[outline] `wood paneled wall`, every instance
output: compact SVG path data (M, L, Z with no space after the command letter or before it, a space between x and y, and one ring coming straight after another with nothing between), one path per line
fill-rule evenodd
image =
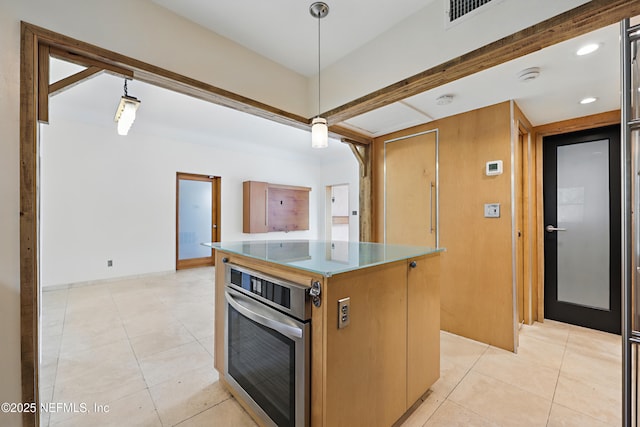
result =
M376 242L383 239L384 167L384 141L402 136L433 129L439 130L439 205L440 246L447 249L441 256L441 329L513 351L515 346L513 275L512 262L511 179L511 119L510 102L500 104L454 116L377 138L373 144L374 212L374 225ZM485 176L485 163L491 160L503 160L504 174L490 177ZM484 218L484 203L500 203L501 218Z

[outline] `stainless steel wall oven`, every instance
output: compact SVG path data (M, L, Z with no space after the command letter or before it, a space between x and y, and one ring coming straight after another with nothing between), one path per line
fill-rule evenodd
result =
M261 417L266 425L279 426L309 426L309 382L311 304L308 294L309 287L274 277L243 267L227 263L225 267L225 329L224 346L225 362L224 377L231 387L250 405L257 416Z

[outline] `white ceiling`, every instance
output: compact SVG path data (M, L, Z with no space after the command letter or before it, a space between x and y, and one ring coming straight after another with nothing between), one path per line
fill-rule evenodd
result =
M209 0L151 0L156 3L187 19L192 21L249 49L305 76L311 76L317 74L318 60L317 44L318 38L317 19L311 16L309 9L314 0L235 0L231 1ZM329 7L329 14L321 20L321 56L322 69L330 65L386 31L435 0L396 0L392 1L348 0L333 1L325 0Z
M376 111L352 118L346 122L353 127L376 136L467 111L514 99L534 126L614 110L620 108L620 63L619 26L613 25L547 48L531 54L414 96ZM521 71L536 66L540 69L540 78L524 83L519 81L518 76ZM591 55L577 56L576 52L581 46L595 42L601 47ZM447 105L436 105L436 99L442 95L453 95L453 102ZM583 105L578 102L589 95L598 98L595 103Z
M619 109L619 32L617 24L512 61L341 123L371 136L376 136L514 98L534 126L611 110ZM230 140L259 147L276 148L327 161L335 155L351 155L347 147L334 141L328 150L310 150L310 133L134 81L129 84L129 93L143 100L132 132L150 132L178 138L187 133L192 140L210 144L228 144ZM316 45L309 46L308 39L317 40L317 23L307 10L312 1L286 0L240 0L232 2L193 0L151 0L288 67L306 75L312 75L318 66ZM331 11L323 23L323 61L332 62L351 52L432 1L442 0L399 0L392 2L379 2L372 8L362 0L343 0L329 4ZM101 75L54 97L52 114L68 114L78 118L78 109L71 107L81 105L82 119L113 127L113 114L122 90L122 80L108 75ZM56 61L52 67L52 81L77 71L71 65ZM540 78L527 83L518 82L517 74L528 67L540 67ZM601 49L590 55L580 58L574 53L581 45L592 42L599 43ZM444 106L436 105L436 99L443 94L453 95L453 103ZM598 102L582 106L578 101L586 96L598 97Z

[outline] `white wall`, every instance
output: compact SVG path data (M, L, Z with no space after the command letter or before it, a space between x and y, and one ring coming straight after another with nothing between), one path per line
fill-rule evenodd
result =
M356 159L346 146L328 167L307 157L280 150L266 150L238 141L227 141L225 147L212 141L211 145L190 142L188 135L178 141L133 131L126 137L117 136L114 126L105 127L55 117L50 124L41 126L41 270L43 287L170 270L175 269L175 189L176 171L220 176L222 185L222 216L220 225L223 240L281 239L315 239L324 237L324 189L338 177L358 193L358 167ZM242 234L242 183L245 179L311 187L309 230L284 233ZM301 131L302 143L308 144L309 133ZM113 267L107 267L107 259L113 260Z
M590 0L510 0L498 2L458 24L447 27L445 22L445 0L432 0L422 9L381 35L322 71L322 109L326 111L426 70L523 29L588 2ZM317 108L317 78L309 82L310 112Z
M19 24L12 14L6 14L0 3L0 177L0 340L1 344L0 351L0 402L21 402L20 325L20 257L19 222L20 201L19 178L19 39ZM0 425L9 427L21 425L21 414L7 414L0 412Z

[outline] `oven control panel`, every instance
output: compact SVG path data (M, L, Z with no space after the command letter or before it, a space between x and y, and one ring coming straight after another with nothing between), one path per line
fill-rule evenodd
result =
M231 267L230 277L231 283L245 290L268 300L287 309L291 307L291 301L290 288L286 287L265 279Z
M311 305L309 295L310 286L303 285L268 275L248 268L229 263L225 265L225 279L226 285L244 293L263 303L278 309L283 312L291 315L300 320L305 321L311 319Z

